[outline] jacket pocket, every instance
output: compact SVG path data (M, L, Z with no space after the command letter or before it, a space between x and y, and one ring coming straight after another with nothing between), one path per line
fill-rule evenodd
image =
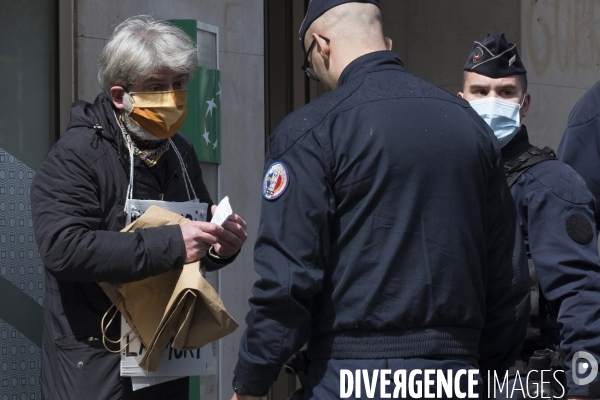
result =
M99 399L104 400L120 399L122 395L122 389L119 377L120 354L111 354L105 350L100 339L88 343L86 337L79 340L72 336L68 336L55 342L57 360L56 358L55 387L61 400Z

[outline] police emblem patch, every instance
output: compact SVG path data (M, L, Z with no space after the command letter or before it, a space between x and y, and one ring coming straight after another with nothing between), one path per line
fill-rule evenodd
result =
M473 58L473 63L478 63L482 61L484 56L484 54L483 50L479 47L477 47L476 49L475 47Z
M566 229L569 236L572 240L580 244L585 245L589 244L593 241L594 235L592 225L590 221L584 216L580 214L573 214L567 219L566 224Z
M262 190L263 196L266 200L274 200L280 197L284 193L288 186L289 182L289 176L288 171L285 165L279 162L278 162L271 165L268 169L264 177Z

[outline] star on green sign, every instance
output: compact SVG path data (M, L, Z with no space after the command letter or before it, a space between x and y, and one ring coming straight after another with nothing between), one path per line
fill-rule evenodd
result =
M188 97L187 101L188 111L188 115L184 124L180 130L191 139L199 159L198 161L221 164L221 153L219 144L221 143L221 96L222 92L220 84L220 71L200 67L188 85Z

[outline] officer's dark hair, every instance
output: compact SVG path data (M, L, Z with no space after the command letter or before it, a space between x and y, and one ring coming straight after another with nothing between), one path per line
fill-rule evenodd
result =
M527 93L528 85L528 83L527 74L520 74L522 75L517 75L517 79L518 81L521 85L524 94Z
M519 74L521 75L516 75L517 79L517 81L521 87L523 91L523 94L527 94L528 84L527 74ZM463 93L466 89L466 87L465 87L468 74L471 71L464 71L463 76L463 83L462 85L463 89Z

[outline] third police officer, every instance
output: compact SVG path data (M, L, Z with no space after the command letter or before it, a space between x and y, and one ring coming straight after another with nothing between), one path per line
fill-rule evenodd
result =
M526 340L521 352L520 359L512 370L513 375L526 375L532 369L565 369L568 396L600 396L599 378L590 384L578 385L571 369L573 359L577 352L584 351L600 361L600 285L596 231L593 227L594 217L594 202L581 177L569 166L556 159L554 151L547 147L539 148L530 144L527 128L521 123L529 110L531 97L527 92L527 75L515 45L507 42L504 35L490 32L482 42L475 42L464 68L463 92L459 93L492 128L500 144L505 163L504 167L511 192L517 207L518 219L526 244L530 265L532 312ZM521 384L512 380L502 393L506 396L517 395L533 396L532 390L528 394L525 379ZM555 397L565 392L557 380L545 378L554 383Z

